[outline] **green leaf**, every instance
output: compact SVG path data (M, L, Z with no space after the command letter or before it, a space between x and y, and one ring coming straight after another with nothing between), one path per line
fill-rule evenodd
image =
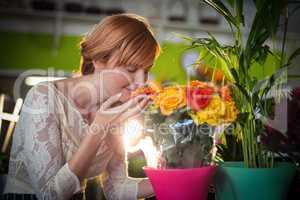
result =
M265 0L253 0L253 1L255 5L258 10L262 8L265 2Z
M264 43L270 36L274 35L277 29L280 17L280 14L283 8L283 2L280 0L254 0L255 4L256 4L257 10L254 20L252 24L249 36L246 45L246 62L249 63L256 53L262 47Z
M274 83L275 81L275 74L273 74L268 80L267 84L262 93L262 97L266 97L267 94Z
M226 0L229 4L232 8L233 7L235 2L235 0Z
M187 36L182 34L176 33L171 33L173 34L177 37L187 41L189 42L193 42L193 38Z
M228 80L232 81L234 80L230 70L234 64L231 59L228 49L232 49L234 47L227 46L225 47L220 44L210 33L208 33L210 37L211 38L200 38L193 40L192 45L192 46L197 47L201 47L204 49L201 54L200 52L200 60L204 60L208 66L208 67L215 68L220 68L223 72L225 76Z
M245 52L242 52L239 57L239 62L238 75L240 80L244 81L246 74L247 66L245 66ZM240 81L239 81L240 83L242 82Z
M242 23L244 26L244 22L243 7L243 0L236 0L236 12L238 23Z
M244 87L237 83L233 84L236 86L246 99L248 102L251 102L251 98L249 94L245 88Z
M223 3L219 0L203 0L204 2L213 8L224 17L229 24L233 24L236 28L238 26L237 21L236 19Z
M244 124L244 121L245 123L248 119L249 121L249 113L247 112L242 112L244 113L239 113L237 117L237 119L239 123L240 124Z
M300 55L300 48L299 48L295 50L288 59L287 65L293 64L292 63L292 62L296 57Z
M270 47L266 45L258 49L258 51L254 53L256 54L253 55L253 60L257 62L262 65L264 64L269 53L272 54L274 54L270 51Z
M234 78L235 82L238 83L239 83L239 77L235 69L233 68L231 68L231 73Z

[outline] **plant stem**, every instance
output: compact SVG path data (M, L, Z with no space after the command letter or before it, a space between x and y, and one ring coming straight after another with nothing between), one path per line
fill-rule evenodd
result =
M257 143L258 153L258 166L261 167L264 165L263 159L263 155L261 149L261 144L259 143Z
M286 41L287 35L288 24L289 20L288 17L289 19L288 12L288 6L286 6L284 10L285 12L285 20L284 25L283 40L281 52L280 67L284 66L283 65L283 60L285 48Z
M271 152L271 163L270 168L273 168L274 166L274 154L275 153Z
M245 168L246 166L248 169L249 165L248 158L248 153L247 142L246 142L247 140L245 136L246 136L246 132L244 132L242 128L239 127L239 134L241 134L242 142L243 156Z
M252 147L253 161L253 167L255 167L256 169L257 165L257 153L256 149L257 143L255 136L256 132L255 134L255 129L254 127L255 123L254 119L252 119L250 124L251 138L252 141L252 145L251 149Z

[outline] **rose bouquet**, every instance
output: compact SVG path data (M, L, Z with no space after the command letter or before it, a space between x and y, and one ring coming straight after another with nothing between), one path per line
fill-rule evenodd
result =
M229 86L225 86L219 87L209 82L202 82L194 80L185 85L178 85L163 87L153 84L146 88L141 88L135 93L144 93L149 94L153 102L149 107L145 114L145 135L150 136L156 148L160 151L165 163L165 168L192 168L210 165L213 157L213 152L217 138L217 133L224 131L224 127L236 120L238 112L231 97Z
M151 157L150 153L158 157L159 163L151 162L147 159L147 167L144 167L144 171L149 178L153 186L157 199L162 200L166 200L170 199L177 200L187 199L192 200L203 200L207 199L208 189L216 169L212 164L216 141L218 140L218 133L222 133L228 125L236 120L238 112L231 97L229 85L220 87L211 82L203 82L195 80L185 85L175 85L163 87L153 84L148 87L139 89L133 94L136 95L142 93L149 95L152 100L152 104L148 108L145 113L144 130L144 134L147 139L151 141L153 145L150 149L155 150L150 152L145 148L143 151L148 158Z

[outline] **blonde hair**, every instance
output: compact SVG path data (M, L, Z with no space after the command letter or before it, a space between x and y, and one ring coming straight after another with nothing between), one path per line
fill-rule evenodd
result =
M112 56L117 56L118 60L117 64L120 66L128 66L133 65L137 67L150 67L153 63L154 59L160 54L160 46L154 37L154 36L149 24L145 18L134 14L117 14L104 18L100 23L95 26L93 30L84 37L80 43L81 53L81 59L80 70L82 75L90 74L94 72L93 60L102 62L103 63L107 63Z

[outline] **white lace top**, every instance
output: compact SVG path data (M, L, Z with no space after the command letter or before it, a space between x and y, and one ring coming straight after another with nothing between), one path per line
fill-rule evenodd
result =
M34 86L28 93L24 102L20 117L14 132L9 167L9 171L7 183L5 189L5 193L25 193L36 194L39 199L68 199L75 193L83 189L84 185L69 168L67 162L77 150L81 141L85 135L88 126L84 121L81 115L71 102L50 82L45 82ZM91 166L89 168L87 178L94 177L101 174L101 182L106 198L110 200L133 200L137 199L137 184L142 179L135 179L127 177L127 166L125 160L116 159L112 150L108 148L104 139Z

